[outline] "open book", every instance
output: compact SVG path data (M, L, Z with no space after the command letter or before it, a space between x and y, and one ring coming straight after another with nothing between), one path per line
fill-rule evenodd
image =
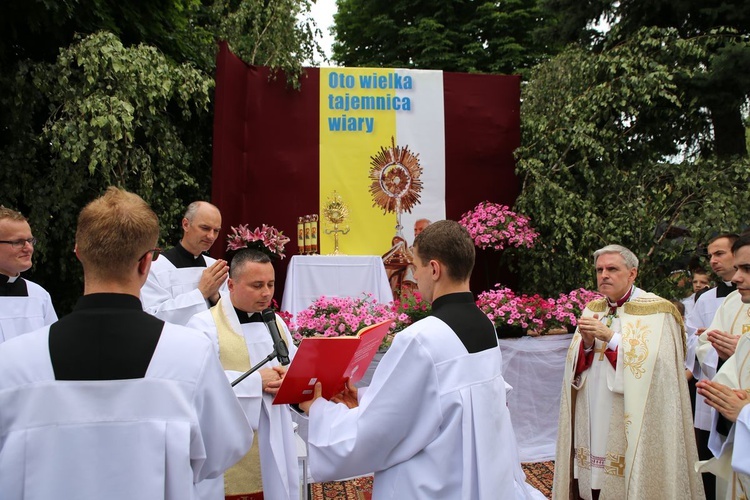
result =
M391 319L361 329L356 336L324 337L307 337L302 340L272 404L294 404L309 400L313 397L315 383L319 381L322 385L323 397L329 399L343 390L347 379L355 383L361 380L390 327Z

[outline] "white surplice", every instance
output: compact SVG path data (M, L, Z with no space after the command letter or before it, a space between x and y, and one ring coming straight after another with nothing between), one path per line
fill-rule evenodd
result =
M717 288L714 287L700 295L690 315L686 316L686 330L688 337L688 350L686 356L686 368L691 371L697 380L709 380L715 375L718 358L716 351L708 342L705 335L695 335L696 331L703 327L707 331L715 328L711 326L717 312L728 297L717 297ZM699 429L708 431L711 427L711 416L710 407L706 405L703 396L696 394L696 400L694 416L694 426ZM720 321L720 329L724 330L723 321Z
M452 329L437 317L428 317L400 332L378 365L370 385L361 395L358 407L353 409L319 398L310 409L308 442L311 476L317 481L334 480L374 472L373 499L450 499L543 498L539 492L525 484L525 476L520 465L515 437L506 403L506 390L502 372L502 355L499 347L470 354Z
M164 327L144 379L82 381L56 381L49 353L49 327L26 334L0 345L0 497L4 500L46 500L57 498L84 500L123 500L146 499L184 500L196 498L195 482L217 476L243 456L251 444L252 434L246 418L226 380L209 342L197 332L167 323Z
M39 285L33 282L19 277L25 281L27 286L28 296L16 296L0 297L0 343L6 341L19 335L33 331L57 321L57 317L49 293Z
M272 405L273 396L263 392L260 372L256 371L234 387L235 392L251 424L259 444L264 497L270 500L299 499L299 469L296 444L289 405ZM241 325L230 300L226 298L218 303L234 331L242 333L246 342L251 363L254 366L268 356L274 348L271 336L265 324L260 321ZM189 323L190 327L204 332L212 340L216 353L220 352L216 325L210 310L193 317ZM223 476L214 480L204 482L199 487L202 500L224 500L224 483ZM292 360L296 351L290 332L283 321L276 321L283 325L284 329L281 333L289 349L289 356ZM225 370L227 380L232 381L241 376L242 372ZM268 368L279 365L278 359L274 359L261 367Z
M745 405L736 423L732 425L728 435L721 434L717 429L720 414L711 408L713 420L709 441L709 448L716 458L701 463L702 470L710 471L728 482L727 499L746 499L750 489L750 405ZM728 359L719 370L713 380L734 389L750 390L750 336L744 334L738 342L735 354Z
M145 311L165 321L176 324L186 325L194 315L206 311L210 308L210 304L203 296L198 287L203 271L217 261L209 256L204 256L207 267L196 267L176 268L165 256L152 263L148 277L141 290L140 298ZM221 296L229 296L226 279L219 291Z

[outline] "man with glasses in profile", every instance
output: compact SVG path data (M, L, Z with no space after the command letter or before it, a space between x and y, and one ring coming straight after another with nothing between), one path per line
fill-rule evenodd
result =
M36 240L33 236L27 220L20 212L0 206L0 343L57 321L57 317L49 293L39 285L20 276L22 272L26 271L32 267L32 257Z

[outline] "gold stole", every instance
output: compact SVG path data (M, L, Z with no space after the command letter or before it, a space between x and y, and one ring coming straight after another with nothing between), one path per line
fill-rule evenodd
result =
M242 332L234 331L224 312L222 303L225 299L221 298L211 310L212 315L217 329L220 362L225 370L231 370L245 372L252 367L247 345ZM225 472L224 476L225 492L226 496L258 493L262 491L262 482L258 440L256 436L248 453L236 464Z

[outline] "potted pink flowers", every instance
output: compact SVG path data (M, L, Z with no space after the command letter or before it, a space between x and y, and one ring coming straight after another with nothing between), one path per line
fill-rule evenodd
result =
M390 307L386 304L381 304L375 301L371 293L358 298L346 297L320 297L308 308L298 313L290 326L295 341L300 342L303 337L324 336L329 337L354 335L362 328L393 317Z
M487 201L483 201L473 209L463 215L459 223L466 228L476 246L482 249L490 248L496 250L502 250L508 247L523 247L532 248L539 234L531 227L529 217L513 212L507 206Z

